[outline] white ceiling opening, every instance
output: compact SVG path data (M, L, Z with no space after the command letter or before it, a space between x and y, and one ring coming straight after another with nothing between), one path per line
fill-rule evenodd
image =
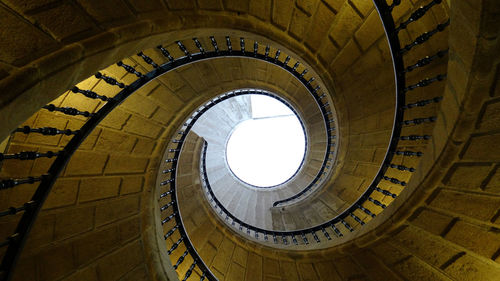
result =
M260 187L268 187L278 185L290 179L300 167L305 153L305 138L304 131L298 118L286 105L274 98L262 95L251 95L252 119L244 121L237 126L229 138L226 151L227 161L232 172L241 180L249 184Z

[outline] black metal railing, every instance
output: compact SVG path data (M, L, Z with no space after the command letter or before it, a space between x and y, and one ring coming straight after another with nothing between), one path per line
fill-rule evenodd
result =
M321 232L328 241L333 237L343 237L345 231L352 232L359 226L363 226L369 220L381 212L396 198L401 189L407 185L407 181L391 176L388 171L393 170L412 174L417 169L400 164L404 162L403 157L421 157L423 153L418 151L405 150L408 141L427 141L432 137L426 134L418 135L414 134L402 135L403 128L410 126L416 126L434 122L437 118L433 116L409 119L405 119L405 112L413 108L417 108L440 102L443 98L439 96L406 104L406 96L416 88L425 87L433 83L445 80L447 74L438 74L431 78L425 78L414 84L406 85L406 75L416 69L424 67L446 55L448 49L442 50L418 60L409 66L405 66L403 58L413 47L424 44L435 34L444 30L450 24L449 19L434 29L419 36L404 47L401 47L398 34L410 24L421 18L435 5L442 2L438 0L434 0L414 11L409 18L402 22L396 27L392 14L393 10L398 8L400 1L394 1L392 5L388 5L384 0L374 0L385 30L392 57L395 77L395 113L391 137L383 160L376 175L364 193L349 207L337 216L319 225L303 229L288 231L276 231L257 227L239 219L224 207L215 195L208 179L205 160L208 143L205 144L201 159L201 176L208 200L219 215L227 224L256 238L263 237L264 241L269 241L269 237L273 237L274 244L281 242L286 245L290 244L289 239L296 245L300 244L295 237L302 237L302 245L308 245L310 241L321 242L316 232ZM291 198L275 202L273 206L293 200ZM381 182L391 184L386 187L381 187ZM390 186L397 186L402 187L392 191ZM396 157L400 157L397 162L393 161ZM302 192L307 192L305 188Z
M43 106L42 110L55 113L60 113L70 116L82 116L88 119L79 130L70 130L48 127L37 128L25 127L15 129L13 133L36 134L51 136L61 134L73 137L60 152L23 152L15 154L0 154L0 161L9 161L32 160L42 157L56 157L46 174L17 179L6 179L0 180L0 190L14 188L19 185L40 183L31 199L24 206L12 207L0 213L4 216L22 213L20 220L13 234L5 240L0 242L0 247L7 247L0 266L0 281L6 281L12 278L13 270L23 248L31 228L54 184L74 153L91 132L96 128L105 117L127 98L147 83L168 72L188 64L199 61L224 57L245 57L267 62L280 67L288 72L302 83L312 95L324 118L326 132L330 135L327 139L325 158L318 174L323 175L325 170L331 167L332 157L328 157L334 146L335 119L332 115L332 111L326 101L327 95L322 93L319 85L313 83L314 79L305 74L309 71L305 68L299 72L300 62L293 59L295 63L291 66L292 57L287 55L283 61L279 59L284 56L280 49L276 50L274 57L269 55L270 46L266 46L265 53L258 52L258 41L253 41L254 48L253 52L245 51L245 38L239 39L241 49L237 50L232 48L231 37L225 36L226 49L222 49L218 44L215 37L211 35L212 51L202 46L198 38L193 38L193 43L196 48L193 53L180 41L176 41L176 45L185 55L175 59L164 46L160 45L156 49L168 61L161 63L155 62L141 51L136 56L154 68L150 72L143 74L133 67L120 61L117 65L138 78L127 86L116 78L97 72L94 77L120 90L115 96L109 97L95 92L91 90L81 89L75 86L71 90L72 94L81 95L89 99L99 100L105 103L97 112L93 113L70 107L58 107L52 104ZM189 271L185 273L185 280L190 276L196 265L203 271L202 279L216 280L212 273L204 266L196 252L190 245L186 235L169 249L169 253L173 252L181 242L187 243L189 253L195 261ZM171 173L171 178L162 186L175 185L175 173ZM176 229L184 235L183 225L179 225ZM174 166L178 158L174 155L170 160ZM176 141L180 148L182 144L181 140ZM163 197L172 194L162 193ZM177 157L180 150L175 150ZM173 219L175 215L166 219ZM181 138L185 134L181 132ZM317 180L323 179L319 176Z

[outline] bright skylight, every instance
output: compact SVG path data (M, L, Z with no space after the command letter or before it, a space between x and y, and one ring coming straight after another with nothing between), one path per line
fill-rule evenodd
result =
M244 121L237 126L230 137L227 146L227 161L233 173L243 181L256 186L265 187L281 184L293 176L301 164L305 151L305 139L304 132L297 117L289 108L279 101L271 97L260 95L251 95L252 119Z

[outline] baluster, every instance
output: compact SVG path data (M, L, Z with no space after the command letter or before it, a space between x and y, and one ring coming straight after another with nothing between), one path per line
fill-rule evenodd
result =
M335 234L339 237L343 237L343 235L340 231L334 224L335 223L331 223L331 225L330 225L332 229L333 229Z
M391 11L397 6L401 4L401 0L393 0L392 4L389 6L388 5L389 11Z
M395 151L396 155L413 156L421 157L424 154L421 152L405 151Z
M250 235L250 230L248 226L246 226L246 229L247 235L251 236ZM222 211L222 210L221 209L221 211Z
M404 92L412 91L413 90L420 87L424 87L429 85L437 81L443 81L446 77L448 75L444 74L440 74L432 78L428 78L421 80L417 83L412 85L410 85L404 89Z
M443 98L442 96L440 97L436 97L431 99L423 100L418 101L414 103L408 104L404 106L403 105L403 109L408 109L416 107L421 107L425 106L429 104L436 103L440 102Z
M219 53L219 50L218 45L216 41L214 36L210 36L210 39L216 53Z
M308 69L304 69L302 73L300 74L300 78L304 78L303 77L308 71Z
M408 66L404 71L405 73L410 72L417 68L422 67L429 64L434 60L438 58L441 58L448 53L448 49L444 50L442 50L437 52L436 54L429 57L430 56L427 56L422 59L418 60L415 64Z
M79 133L79 129L74 131L68 129L62 130L55 128L51 127L33 128L32 128L28 126L25 126L21 128L17 128L14 132L21 132L25 134L34 133L38 133L44 135L48 135L52 136L60 134L69 135L75 135Z
M355 206L364 212L369 215L373 218L376 216L375 214L370 211L370 210L366 208L361 205L358 204Z
M181 41L175 41L179 48L185 55L187 58L191 59L191 55L187 49L183 44Z
M199 50L201 54L205 54L205 51L201 44L201 42L195 37L193 38L192 39Z
M273 233L273 240L276 245L278 242L277 238L275 233Z
M171 159L166 159L165 162L168 163L174 162L177 161L177 158L173 158Z
M376 187L375 190L385 195L389 196L393 198L396 198L396 194L389 192L388 190L382 189L378 187Z
M450 20L449 19L445 22L437 25L436 28L428 32L425 32L416 38L413 42L408 44L402 49L400 51L401 54L404 54L413 48L413 47L424 43L432 37L435 33L444 31L445 28L450 24Z
M281 52L279 48L276 52L274 59L275 64L278 60Z
M325 229L326 228L321 227L323 228L321 228L322 232L327 239L327 240L331 240L331 238L329 234Z
M265 52L265 59L267 60L269 58L270 46L268 45L266 45Z
M312 77L306 82L306 85L308 85L312 83L315 79L316 78Z
M175 265L173 265L174 270L177 270L178 266L183 262L185 258L188 254L189 253L188 250L185 250L185 251L178 259Z
M197 263L195 259L188 269L182 281L186 281L191 275ZM203 273L203 277L204 275L206 273Z
M298 242L294 234L292 233L291 235L293 243L296 245L298 245Z
M433 6L437 4L441 3L441 0L433 0L428 4L424 6L422 6L413 12L407 20L403 22L396 28L396 32L398 32L403 29L404 29L411 23L419 19L426 14L427 11Z
M392 168L397 169L402 171L406 171L413 172L415 171L415 168L409 167L407 167L403 165L390 164L389 167Z
M97 79L101 79L103 80L107 83L114 86L118 86L120 88L125 88L125 84L122 83L117 81L116 79L109 76L104 75L100 72L98 72L94 75Z
M169 50L165 49L162 45L160 45L156 47L160 50L163 55L164 56L169 59L170 62L174 61L174 59L168 51Z
M92 91L88 90L82 90L75 86L70 90L74 93L79 93L83 95L88 98L95 99L99 99L103 101L107 101L113 99L103 95L100 95ZM96 76L97 78L97 73ZM122 88L124 87L119 87Z
M318 85L313 89L313 93L317 93L318 89L319 91L321 87L322 86ZM319 97L318 98L319 100Z
M290 60L291 59L290 56L286 55L288 56L285 58L284 64L285 66L289 64L288 63Z
M167 252L168 255L171 255L172 252L177 249L180 244L180 242L181 244L184 238L182 237L181 237L176 241L178 242L175 242Z
M386 205L377 200L372 198L373 197L369 197L368 200L378 206L379 206L384 209L387 207Z
M206 272L203 272L203 274L200 278L200 281L203 281L206 277Z
M304 244L308 245L309 243L307 238L304 233L301 233L301 236L303 240Z
M162 225L168 222L177 215L177 211L174 212L169 216L163 220L161 221Z
M347 229L351 232L355 231L354 230L349 224L342 219L340 220L341 222L346 228Z
M349 213L349 214L352 218L359 223L361 224L359 225L365 225L364 221L363 221L353 213Z
M294 70L292 71L296 71L296 70L299 65L301 63L297 61L294 65L292 69Z
M13 234L7 238L4 242L0 243L0 248L8 245L12 243L17 243L19 241L20 237L19 233L15 233Z
M417 118L409 120L405 120L400 123L403 125L417 125L427 123L431 123L436 121L437 119L437 117L433 116L425 118Z
M285 234L282 234L282 241L284 245L288 245L288 240L286 238Z
M143 74L139 72L133 67L129 65L125 64L121 61L117 62L116 64L119 66L123 68L128 72L133 74L140 78L143 77Z
M164 238L165 240L169 238L179 227L179 225L175 225L174 227L167 232L164 236Z
M387 181L390 181L391 183L398 184L404 186L406 186L406 182L398 180L398 179L386 176L384 176L383 179Z
M311 234L316 242L319 243L321 242L315 231L311 231Z
M2 190L15 187L15 186L23 184L34 184L32 183L38 182L45 178L46 178L50 177L47 175L43 175L39 177L30 177L19 179L13 179L1 180L0 183L0 190Z
M244 38L242 37L240 37L240 49L243 54L245 53L245 45Z
M160 182L160 186L163 186L169 183L171 183L175 181L175 178L173 178Z
M160 208L160 211L163 211L167 209L175 203L175 201L173 200L164 205Z
M51 112L56 111L60 112L64 114L73 116L80 115L86 117L92 117L94 114L87 111L79 111L78 109L70 107L57 107L53 104L51 104L43 106L44 109L46 109Z
M226 36L225 39L226 39L226 43L229 53L233 52L232 51L232 48L231 41L229 36Z
M36 205L35 201L31 201L24 203L23 206L17 208L15 207L9 207L7 210L7 211L0 212L0 217L6 216L9 215L14 215L18 213L19 212L31 209Z
M175 167L168 169L162 171L163 174L171 173L171 172L175 171Z
M400 140L409 140L413 141L418 140L428 140L432 137L429 135L409 135L407 136L400 136Z
M154 62L153 59L146 55L142 52L140 52L136 55L139 56L144 60L144 63L145 61L148 65L149 64L155 68L157 68L160 66Z
M268 241L268 237L267 232L264 232L264 241Z
M259 236L257 231L255 231L255 238L258 239L259 239Z
M40 153L35 151L24 151L19 153L11 154L6 154L0 153L0 161L2 161L8 159L29 160L34 160L38 158L44 157L51 158L54 156L58 156L61 152L56 152L48 151L44 153Z
M258 53L258 42L256 41L254 41L253 49L254 55L254 57L256 57Z
M170 190L169 190L161 194L160 193L160 198L162 198L174 192L174 190L172 189Z

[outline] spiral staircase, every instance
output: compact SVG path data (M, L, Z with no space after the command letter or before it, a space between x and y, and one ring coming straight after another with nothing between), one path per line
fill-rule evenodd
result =
M498 24L500 12L495 1L455 2L437 0L311 1L199 1L174 2L107 1L32 2L1 1L6 38L0 58L1 117L2 151L0 155L0 236L0 280L458 280L500 280L500 204L498 126L499 62ZM250 95L266 95L282 101L299 117L306 136L306 153L299 169L288 181L270 188L259 188L239 181L224 162L225 145L232 130L251 115L246 98Z

